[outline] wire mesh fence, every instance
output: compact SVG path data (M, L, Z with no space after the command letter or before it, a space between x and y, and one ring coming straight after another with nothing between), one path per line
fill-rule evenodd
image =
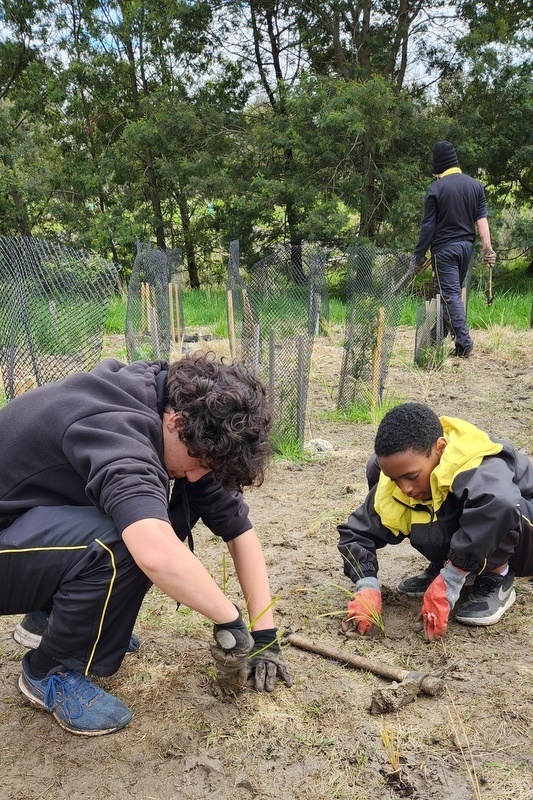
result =
M314 337L329 309L325 275L326 254L324 250L305 243L296 247L289 244L280 246L275 252L252 265L247 283L240 277L238 241L230 244L227 290L228 298L228 326L231 354L259 371L266 383L274 422L273 442L276 447L282 441L303 441L304 435L310 365Z
M180 250L174 249L163 251L153 247L149 243L138 241L136 256L128 285L126 312L125 333L127 356L130 361L159 358L165 360L176 357L181 353L184 327L182 289L182 255Z
M33 237L0 236L0 366L6 399L9 400L33 387L57 380L71 373L92 368L100 358L106 321L116 282L118 267L90 253L52 242Z
M391 353L395 336L395 328L399 322L404 300L402 290L396 289L401 283L400 279L407 274L409 266L409 255L397 251L377 248L367 244L350 247L346 252L346 317L345 336L337 402L338 409L347 408L358 402L375 404L381 401Z

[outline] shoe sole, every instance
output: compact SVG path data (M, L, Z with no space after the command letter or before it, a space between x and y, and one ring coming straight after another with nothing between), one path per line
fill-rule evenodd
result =
M474 626L489 626L494 624L500 620L503 615L516 601L516 593L514 588L513 588L504 604L491 616L482 618L462 617L460 616L460 612L455 616L456 621L462 624Z
M117 726L102 730L82 730L74 728L68 726L64 720L60 718L56 712L48 710L42 700L35 696L25 682L23 673L19 676L18 686L20 691L27 700L31 706L52 714L53 717L62 728L70 733L77 735L92 737L109 734L118 731L127 725L130 721L132 716L124 722Z
M417 598L425 596L424 595L426 590L410 591L405 590L407 589L403 589L398 586L398 591L405 595L409 597Z
M23 646L29 649L35 649L41 644L41 635L32 633L26 629L17 624L14 630L13 635L14 640Z

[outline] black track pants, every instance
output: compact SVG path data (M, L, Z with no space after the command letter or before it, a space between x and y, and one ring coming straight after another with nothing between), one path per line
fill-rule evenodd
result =
M461 289L466 278L473 250L473 244L464 240L463 242L453 242L444 247L432 256L434 272L434 287L436 292L440 293L443 306L443 313L446 326L454 341L457 348L463 350L471 346L472 342L466 320L466 314L462 299Z
M38 507L23 514L8 528L0 530L0 615L25 613L52 606L53 614L42 639L42 650L69 669L101 676L110 675L117 671L123 659L140 606L151 583L145 574L138 568L110 518L94 507Z

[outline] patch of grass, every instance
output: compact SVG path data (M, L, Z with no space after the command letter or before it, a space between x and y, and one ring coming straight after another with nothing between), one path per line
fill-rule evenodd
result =
M497 284L493 289L494 298L491 306L487 305L487 296L486 291L478 290L470 291L468 298L467 319L470 329L486 329L493 324L506 325L510 326L517 330L527 330L530 326L530 322L532 299L531 293L524 293L511 290L498 292ZM423 298L408 296L405 301L400 320L400 324L415 327L417 310L423 303Z
M227 336L227 325L226 292L223 288L196 290L191 289L183 293L183 311L185 326L190 327L197 327L216 326L221 332L221 336Z
M300 464L312 462L312 456L304 449L302 441L292 436L283 436L277 437L274 435L272 442L273 451L275 460L285 460Z
M349 407L324 413L324 418L333 421L338 421L362 423L367 423L375 425L379 424L386 413L391 409L404 401L397 397L385 394L381 400L376 403L370 396L355 400Z
M471 328L487 329L494 325L510 326L518 330L527 330L530 326L530 320L532 300L531 294L527 295L510 291L498 294L496 289L492 305L488 306L486 295L480 292L470 293L468 303L467 319Z
M107 318L106 327L106 334L121 334L125 332L126 302L123 296L115 295L111 302Z

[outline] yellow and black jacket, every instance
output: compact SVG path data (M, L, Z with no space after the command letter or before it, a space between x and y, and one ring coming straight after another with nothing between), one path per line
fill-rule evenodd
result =
M476 573L499 565L509 560L517 575L531 574L533 570L533 466L526 456L517 452L508 442L494 438L469 423L457 418L442 417L441 421L447 444L440 462L431 475L432 499L426 502L415 500L403 494L393 481L381 474L362 505L351 514L346 524L337 526L340 536L338 547L344 562L344 573L355 582L363 576L376 576L378 571L377 550L388 544L397 544L408 538L413 546L433 563L441 566L448 558L458 567Z

